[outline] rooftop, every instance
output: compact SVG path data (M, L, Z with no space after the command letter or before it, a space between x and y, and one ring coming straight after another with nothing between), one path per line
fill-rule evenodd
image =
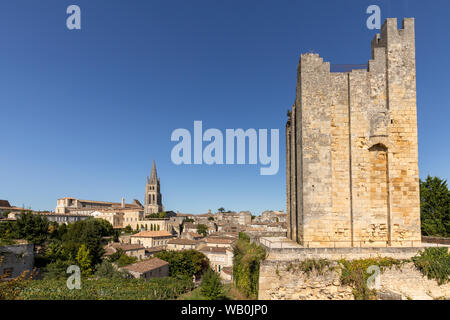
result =
M229 244L233 243L233 239L226 237L208 237L204 240L206 240L206 242L210 243L225 244Z
M4 200L0 200L0 207L11 207L11 206L9 202L10 201Z
M160 237L169 237L173 236L170 232L163 230L161 231L142 231L133 235L130 236L133 237L143 237L147 238Z
M140 273L144 273L161 267L169 264L169 263L165 261L158 258L153 258L139 262L123 267L121 268L126 270Z
M199 249L197 249L197 250L204 253L211 253L222 254L226 254L227 251L230 251L230 249L222 247L211 247L205 246Z
M195 232L189 232L186 234L188 234L193 237L202 237L204 236Z
M173 239L168 242L168 244L173 244L190 245L194 245L198 244L198 241L194 240L185 239L181 239L177 238L178 239Z
M231 275L233 274L233 267L223 267L221 270L223 273Z
M137 244L131 244L115 243L111 243L113 244L106 245L105 248L105 254L108 255L115 253L119 248L125 252L127 251L138 250L143 250L146 248L142 246Z
M163 251L166 249L162 246L155 246L157 247L145 248L146 253L151 254Z

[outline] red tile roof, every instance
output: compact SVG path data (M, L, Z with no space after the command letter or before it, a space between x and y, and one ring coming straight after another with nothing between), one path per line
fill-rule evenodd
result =
M169 264L169 263L165 261L158 258L153 258L139 262L123 267L121 268L126 270L140 273L144 273L164 266Z
M163 230L161 231L142 231L131 236L132 237L143 237L147 238L160 237L166 237L173 236L170 232Z
M178 239L173 239L168 242L168 244L172 244L189 245L195 245L199 243L198 241L194 240L185 239L181 239L177 238Z

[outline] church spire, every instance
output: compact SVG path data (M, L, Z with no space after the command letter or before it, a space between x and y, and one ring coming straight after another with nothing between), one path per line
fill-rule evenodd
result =
M158 180L157 177L157 173L156 169L155 160L153 160L153 165L151 170L150 179L149 183L152 184L157 184Z

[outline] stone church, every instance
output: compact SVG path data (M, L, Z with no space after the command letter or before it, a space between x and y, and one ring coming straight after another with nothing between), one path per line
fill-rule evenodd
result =
M158 213L164 211L164 208L162 204L162 196L160 192L160 181L157 175L155 161L153 161L150 177L147 177L147 181L145 191L145 196L144 215L146 215L154 213Z
M355 69L344 72L330 72L330 64L316 54L304 54L300 57L295 101L286 124L287 193L288 237L306 247L412 247L421 245L416 100L415 35L413 18L406 18L399 30L396 19L388 19L371 42L372 58L365 69Z

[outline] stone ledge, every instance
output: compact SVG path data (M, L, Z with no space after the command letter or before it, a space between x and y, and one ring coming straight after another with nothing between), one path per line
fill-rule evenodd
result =
M389 257L397 259L409 259L416 255L419 251L424 249L424 247L394 248L386 248L381 248L297 248L275 249L269 249L266 261L274 260L283 261L287 261L313 259L323 259L334 260L345 259L349 260L370 258L383 257Z

